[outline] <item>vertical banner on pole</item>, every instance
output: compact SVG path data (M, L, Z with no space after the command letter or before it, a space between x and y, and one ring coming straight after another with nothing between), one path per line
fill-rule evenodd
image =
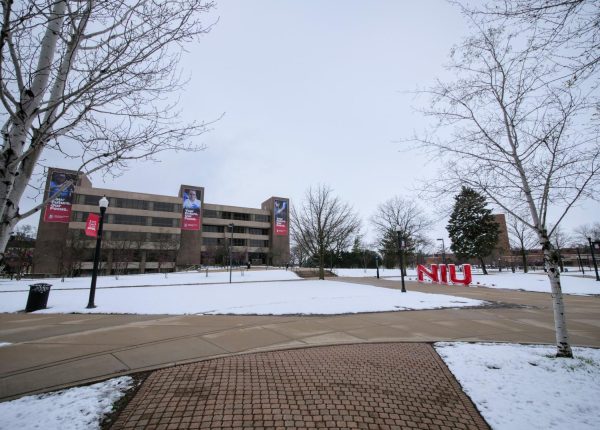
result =
M275 235L280 236L284 236L288 234L288 208L287 201L281 200L274 200L274 207L275 229Z
M201 220L201 208L200 191L195 189L183 189L183 202L182 217L181 230L190 230L195 231L200 230Z
M55 222L68 223L70 220L72 208L74 189L77 178L76 174L54 171L51 176L50 186L48 196L53 198L46 206L44 212L44 222ZM65 185L68 181L69 185Z
M90 237L97 237L98 233L99 224L100 218L101 217L97 214L90 213L86 221L85 234Z

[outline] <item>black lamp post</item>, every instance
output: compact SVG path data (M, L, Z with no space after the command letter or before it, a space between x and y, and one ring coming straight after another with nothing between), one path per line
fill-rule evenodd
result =
M581 272L582 270L582 275L585 275L585 272L581 256L579 248L579 246L577 246L576 250L578 257L578 261Z
M591 252L594 267L595 271L596 279L598 281L600 281L600 276L599 276L597 264L594 251L594 247L596 243L600 243L599 241L594 241L593 243L591 237L588 237L589 244Z
M403 232L402 230L399 226L397 229L397 233L398 243L400 255L400 260L401 282L401 292L406 292L404 274L404 252L405 240L403 237Z
M443 265L446 265L445 245L444 240L443 238L438 238L437 241L441 241L442 243L442 259Z
M230 222L229 226L231 233L229 251L229 283L233 282L232 281L232 254L233 240L234 224Z
M375 255L376 265L376 275L378 280L380 278L379 269L379 262L378 264L379 256L377 255Z
M104 195L99 202L100 215L94 259L89 299L87 307L88 309L95 308L94 299L95 301L95 295L97 276L98 267L100 258L103 228L104 216L109 203L108 199Z

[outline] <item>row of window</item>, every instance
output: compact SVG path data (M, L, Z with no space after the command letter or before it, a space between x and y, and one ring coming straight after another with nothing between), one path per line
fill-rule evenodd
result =
M148 217L135 215L113 214L107 214L105 220L107 224L135 225L142 226L171 227L176 228L180 227L180 218ZM238 226L234 226L234 233L241 234L268 235L270 230L264 229ZM229 226L222 226L206 224L202 226L204 232L230 233ZM87 218L87 212L75 211L73 214L73 220L77 222L85 222Z
M112 207L143 210L148 210L168 212L182 212L182 205L180 204L165 202L157 202L142 200L131 199L112 197L107 197L109 201L109 206ZM87 205L98 206L101 196L83 195L77 195L74 203Z
M171 227L176 228L180 227L180 218L149 217L133 215L113 214L107 214L105 220L107 224L135 225L142 226ZM89 213L86 212L76 211L73 214L73 221L80 222L85 222Z
M269 240L258 240L233 238L233 246L238 246L245 247L243 246L256 247L269 247ZM227 246L229 243L229 239L221 238L213 238L207 237L202 239L203 245L212 246Z
M269 235L269 230L267 229L253 228L238 226L234 226L234 233L244 234L261 235ZM216 225L204 224L202 228L204 232L223 233L225 232L230 233L231 231L228 226L222 226Z
M205 209L203 212L203 217L208 218L212 218L232 220L246 221L265 222L270 222L270 215L259 214L239 213L235 212L221 211L211 210Z
M108 197L110 207L133 209L154 211L173 212L182 212L182 205L173 203L131 199L112 197ZM205 209L203 212L203 217L208 218L213 218L242 221L270 222L270 216L262 214L253 214L223 211L209 210ZM101 196L85 195L77 195L75 201L78 204L97 206Z
M103 236L104 239L110 241L119 241L138 242L142 243L149 242L155 242L178 243L180 239L179 234L159 233L138 232L118 231L104 231ZM93 240L84 235L84 230L70 230L71 239L86 239Z

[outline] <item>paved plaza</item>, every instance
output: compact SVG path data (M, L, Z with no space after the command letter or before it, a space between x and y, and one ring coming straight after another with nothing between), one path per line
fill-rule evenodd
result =
M432 429L488 429L487 425L432 347L422 343L392 343L331 346L241 355L174 367L154 372L120 416L112 429L216 429L249 428L257 429L330 428L386 429L399 428Z

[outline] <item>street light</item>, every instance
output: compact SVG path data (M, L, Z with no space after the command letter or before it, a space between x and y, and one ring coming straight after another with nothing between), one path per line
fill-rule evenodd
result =
M378 280L380 277L379 270L379 266L378 259L379 261L379 257L376 253L375 257L376 263L376 275Z
M404 276L404 251L405 241L401 227L397 227L396 232L397 230L397 236L400 255L400 261L401 281L401 292L406 292Z
M231 233L230 243L229 250L229 283L233 282L232 281L232 252L233 240L234 224L230 222L229 226Z
M442 243L442 259L443 265L446 265L445 245L444 240L443 238L438 238L437 241L441 241Z
M95 301L95 294L97 277L97 273L100 257L103 228L104 216L107 208L109 204L109 200L104 196L99 200L100 217L97 236L93 267L91 284L88 304L87 307L88 309L95 308L94 299Z
M594 241L593 243L591 237L588 237L589 244L591 252L594 267L597 281L600 281L600 276L599 276L597 264L594 251L594 247L596 243L600 243L600 241Z

